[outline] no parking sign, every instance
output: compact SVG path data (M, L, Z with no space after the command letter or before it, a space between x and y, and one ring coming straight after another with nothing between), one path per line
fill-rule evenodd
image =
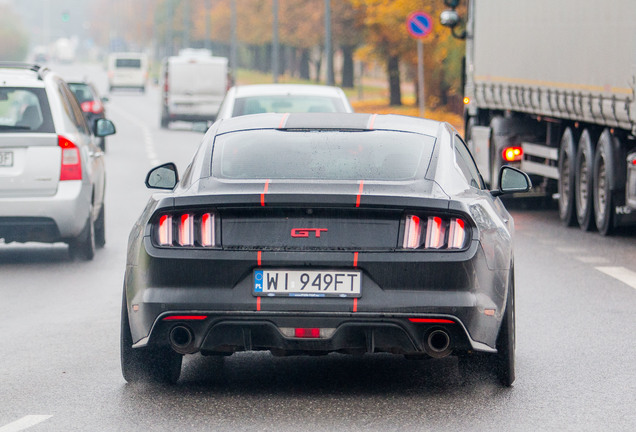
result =
M424 117L425 108L424 103L424 78L423 55L423 46L422 39L428 36L433 31L433 21L431 16L425 12L421 11L415 11L409 15L406 21L408 31L412 37L417 39L418 67L418 93L420 116Z
M431 33L433 28L433 24L432 17L425 12L419 11L415 11L408 16L407 21L407 29L412 37L417 38L423 38L427 36Z

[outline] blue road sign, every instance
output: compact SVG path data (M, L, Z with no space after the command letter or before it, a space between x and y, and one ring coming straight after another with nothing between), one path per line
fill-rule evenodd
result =
M417 38L423 38L427 36L432 32L433 28L433 21L431 16L425 12L417 11L410 14L407 19L407 28L412 37Z

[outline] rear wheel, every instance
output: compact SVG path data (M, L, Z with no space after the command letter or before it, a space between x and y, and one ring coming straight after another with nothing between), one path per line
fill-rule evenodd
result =
M591 231L594 225L593 210L593 173L594 153L591 136L588 130L584 130L579 142L576 160L576 169L575 178L576 192L575 197L577 221L581 229L585 231Z
M559 151L559 177L558 186L559 198L558 202L559 214L561 221L567 226L574 226L576 222L574 186L575 182L575 173L576 147L573 133L571 129L567 128L562 136Z
M120 355L122 374L125 380L130 383L143 382L170 383L176 383L180 375L182 362L182 355L178 354L168 347L140 348L132 348L133 343L129 320L126 298L124 289L122 300L121 323L120 346Z
M497 351L496 366L497 376L500 382L505 386L511 386L515 379L515 351L516 339L515 316L514 268L511 268L511 272L508 291L508 297L506 303L506 308L497 339L496 345Z
M92 206L91 206L86 224L79 236L69 242L69 251L72 257L76 257L88 261L93 260L95 253L95 229L92 217Z
M614 209L612 194L611 181L614 177L613 151L613 140L615 139L607 129L600 136L594 161L593 179L594 179L593 197L595 220L595 224L599 232L603 235L610 235L613 229Z
M162 111L160 123L161 128L165 128L164 129L169 127L169 120L168 115L165 109Z
M94 225L95 233L95 244L97 248L103 248L106 242L105 235L105 205L103 202L100 212Z

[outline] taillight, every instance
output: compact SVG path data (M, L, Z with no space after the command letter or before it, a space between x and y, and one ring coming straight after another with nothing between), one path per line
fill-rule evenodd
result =
M438 217L429 217L428 220L426 234L425 248L430 248L437 249L441 248L444 244L445 239L446 225L442 223L442 218Z
M81 107L82 111L88 113L99 114L103 112L103 104L98 100L94 100L96 101L88 101L81 103Z
M194 217L190 214L184 214L180 216L179 235L179 244L182 246L194 246Z
M503 160L507 162L512 162L521 160L523 155L523 149L520 147L505 147L502 153Z
M404 249L463 249L466 245L468 236L466 223L463 219L455 217L448 218L437 216L429 216L424 218L414 215L406 215L405 224L403 246Z
M186 213L164 214L159 217L158 222L155 227L155 240L161 246L196 247L216 247L215 234L215 213L202 213L204 214Z
M160 245L164 246L168 246L172 245L172 217L168 215L162 215L159 220L158 233L158 241Z
M81 180L82 176L81 161L79 148L72 142L66 138L60 135L58 138L58 145L61 149L61 160L60 181L71 180Z
M413 249L419 247L420 243L421 233L421 219L417 216L411 215L407 216L405 224L405 233L403 245L404 248L409 248Z
M215 219L214 214L206 213L201 216L201 245L205 247L211 247L215 245Z
M457 218L452 218L450 222L449 237L448 243L448 247L452 249L460 249L464 246L466 237L465 226L465 221L461 219Z

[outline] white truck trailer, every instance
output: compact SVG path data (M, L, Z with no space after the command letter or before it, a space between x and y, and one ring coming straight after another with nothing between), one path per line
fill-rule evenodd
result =
M578 225L584 230L598 229L601 234L608 235L615 227L636 224L636 0L464 0L468 16L460 17L455 10L442 12L441 23L451 27L454 35L466 39L465 76L465 136L487 184L496 187L498 169L503 164L518 165L531 176L537 192L557 198L560 218L567 225ZM449 7L456 8L459 0L444 0Z

